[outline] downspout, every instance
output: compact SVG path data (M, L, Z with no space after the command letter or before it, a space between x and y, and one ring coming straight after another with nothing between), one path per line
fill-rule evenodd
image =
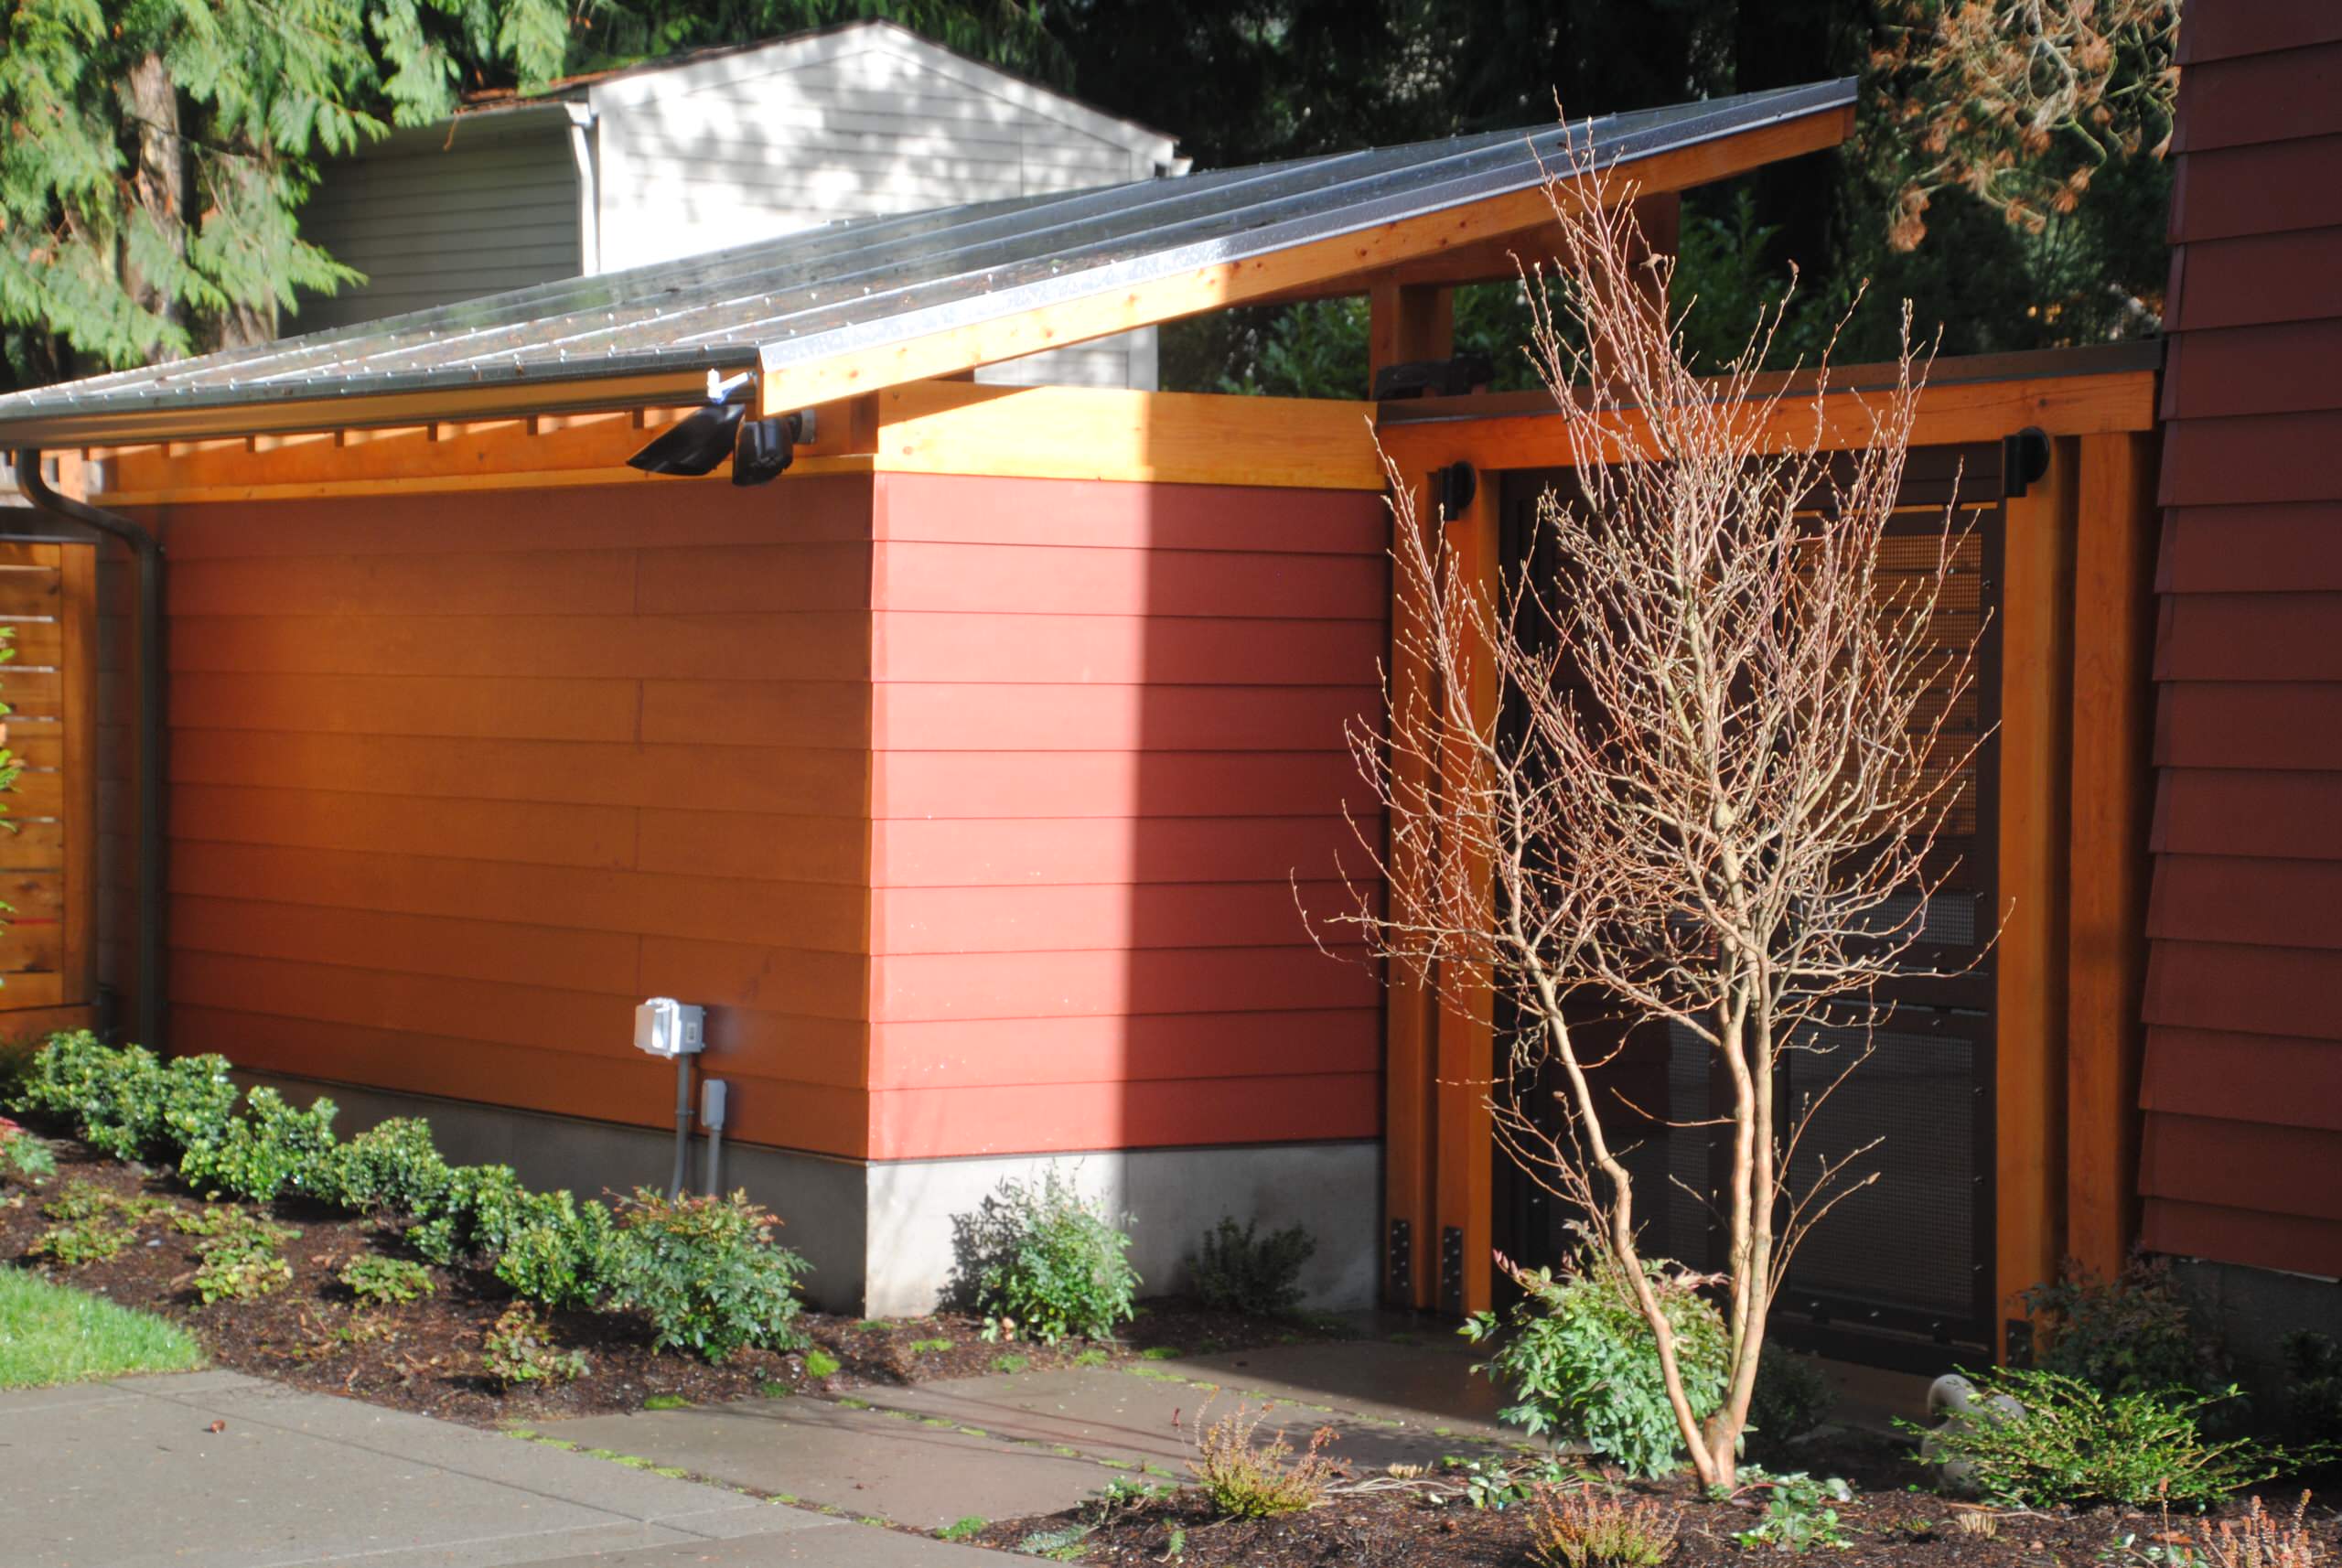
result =
M164 547L146 529L127 518L54 491L44 478L40 450L27 447L12 454L18 488L35 509L123 542L135 557L138 573L136 630L139 659L139 709L136 719L138 819L136 831L138 922L136 961L136 1041L160 1053L165 1047L164 1027L165 768L165 679L167 666L164 616Z
M569 120L571 145L578 179L578 224L581 275L595 275L600 272L598 221L598 178L594 141L595 113L589 102L568 101L564 105Z

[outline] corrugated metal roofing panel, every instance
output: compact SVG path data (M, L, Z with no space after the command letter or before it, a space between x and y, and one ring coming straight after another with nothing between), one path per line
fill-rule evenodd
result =
M534 383L586 383L606 378L790 366L1022 313L1531 188L1572 138L1603 168L1851 104L1854 83L1847 80L1528 130L1509 131L1051 195L849 221L680 262L541 285L371 323L0 397L0 442L19 439L44 420Z

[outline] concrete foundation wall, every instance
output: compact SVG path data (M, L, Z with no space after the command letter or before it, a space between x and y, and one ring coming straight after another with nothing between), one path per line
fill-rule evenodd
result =
M1131 1218L1132 1258L1148 1295L1185 1289L1184 1257L1224 1214L1260 1221L1263 1232L1300 1223L1318 1242L1301 1279L1311 1307L1331 1310L1369 1307L1375 1296L1380 1147L1377 1142L1348 1142L866 1163L754 1145L726 1144L722 1184L744 1188L784 1220L780 1240L814 1266L805 1291L813 1306L837 1313L910 1316L934 1309L953 1269L951 1217L975 1209L1004 1179L1037 1179L1053 1161L1083 1188ZM594 1196L667 1184L672 1169L671 1133L457 1101L266 1075L239 1074L247 1082L270 1082L299 1105L324 1094L338 1105L337 1132L346 1137L396 1115L426 1118L443 1154L455 1164L506 1163L530 1186ZM692 1181L704 1182L704 1140L694 1140Z
M2283 1356L2283 1343L2292 1334L2310 1330L2342 1343L2342 1281L2192 1258L2172 1260L2173 1283L2202 1319L2216 1331L2232 1360L2234 1376L2254 1401L2256 1413L2276 1414L2283 1410L2289 1377Z

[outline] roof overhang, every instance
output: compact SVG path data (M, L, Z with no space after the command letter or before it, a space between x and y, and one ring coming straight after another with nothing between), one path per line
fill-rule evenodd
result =
M765 413L811 407L1221 308L1426 269L1453 282L1457 261L1509 276L1508 244L1530 248L1552 215L1543 175L1558 146L1581 135L1621 199L1688 188L1841 143L1851 129L1854 85L1847 81L1555 127L832 226L704 258L554 284L409 317L0 397L0 446L77 447L668 406L699 401L707 372L757 371Z

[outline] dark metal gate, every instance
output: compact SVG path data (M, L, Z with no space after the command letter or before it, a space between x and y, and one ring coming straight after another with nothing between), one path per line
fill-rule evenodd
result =
M1794 1178L1811 1178L1818 1157L1841 1158L1875 1138L1880 1144L1856 1166L1877 1171L1877 1182L1847 1198L1814 1230L1796 1257L1774 1313L1775 1337L1844 1359L1930 1369L1988 1357L1993 1332L1993 961L1987 945L1996 923L1997 751L1988 734L1997 722L2000 668L1995 607L2004 531L1999 447L1914 449L1886 549L1888 570L1926 571L1933 565L1945 505L1956 496L1969 532L1937 615L1943 640L1962 644L1983 625L1975 682L1947 726L1964 737L1989 736L1968 764L1958 803L1937 848L1948 882L1920 912L1923 940L1911 963L1951 977L1900 980L1881 993L1894 1012L1871 1036L1875 1053L1822 1103L1799 1151ZM1682 1188L1714 1193L1725 1183L1730 1130L1683 1126L1729 1104L1729 1087L1704 1042L1648 1027L1624 1033L1618 1055L1595 1081L1616 1111L1613 1139L1634 1176L1643 1249L1707 1272L1722 1269L1728 1241L1704 1203ZM1572 1214L1496 1153L1494 1239L1499 1250L1530 1265L1561 1262L1572 1249ZM1503 522L1506 571L1540 570L1535 504L1549 486L1569 495L1575 483L1565 470L1506 475ZM1860 1038L1850 1031L1825 1052L1786 1051L1777 1081L1777 1104L1792 1108L1835 1080ZM1517 1022L1499 1001L1499 1059ZM1597 1036L1606 1026L1590 1015L1579 1026Z

